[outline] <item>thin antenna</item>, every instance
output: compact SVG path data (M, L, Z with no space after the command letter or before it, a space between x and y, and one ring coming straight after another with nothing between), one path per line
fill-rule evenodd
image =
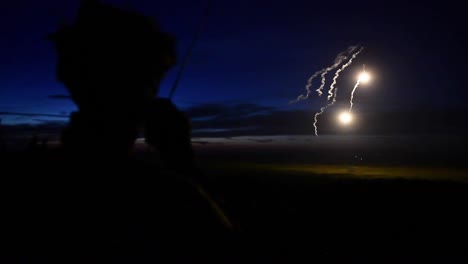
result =
M183 72L187 65L194 48L200 36L209 14L209 12L212 0L207 0L207 2L201 22L197 32L196 33L188 49L183 58L182 63L176 76L176 78L170 91L169 95L169 99L173 99L172 98L177 88L183 73Z

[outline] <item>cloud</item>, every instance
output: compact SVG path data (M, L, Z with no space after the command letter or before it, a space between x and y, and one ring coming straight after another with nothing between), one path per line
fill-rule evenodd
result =
M212 144L210 142L206 141L192 141L192 144L197 144L205 146L204 145Z
M68 118L68 116L67 115L57 114L49 114L33 113L15 112L0 112L0 116L15 116L34 117L43 117L62 118Z
M1 128L2 132L2 136L8 139L22 139L31 137L33 135L37 135L41 137L52 138L58 138L65 126L66 126L66 122L58 121L53 121L41 119L35 119L34 121L38 123L33 125L31 124L26 124L4 125Z
M268 143L273 142L273 139L248 139L251 141L259 143Z
M192 119L193 137L222 137L268 135L310 135L314 134L313 122L314 110L285 110L253 104L221 105L210 104L189 108L187 112L190 117L197 117ZM388 134L458 134L468 132L468 128L466 124L460 122L468 114L468 110L448 110L438 111L430 109L399 109L385 110L381 109L372 111L366 110L355 110L355 119L352 126L343 127L336 119L339 110L335 108L321 116L319 123L319 134L377 134L381 135Z
M311 118L310 114L305 111L283 111L273 107L250 103L242 103L238 104L203 104L185 109L186 114L192 119L193 136L207 136L226 137L244 135L270 135L287 134L291 133L296 134L307 134L311 133L313 128L312 123L307 123L307 120Z
M299 110L287 110L250 103L242 103L240 104L203 104L187 108L185 112L192 119L192 136L197 137L207 137L228 138L238 136L263 136L286 135L314 135L313 118L315 113L313 109ZM339 106L319 117L319 134L323 135L332 134L387 135L397 134L402 135L440 134L445 135L468 133L468 126L463 121L468 114L468 109L446 109L437 111L437 109L375 109L371 111L367 108L356 109L354 122L351 126L343 127L336 120ZM2 128L4 135L18 137L22 135L27 136L35 134L59 135L68 120L50 119L50 117L65 117L61 115L45 116L41 114L29 113L18 113L2 112L9 114L23 114L34 119L35 125L4 125Z
M184 111L190 118L195 119L210 119L208 118L217 119L236 118L248 116L252 115L263 114L267 113L273 110L275 108L248 103L242 103L240 104L229 105L221 104L204 104L188 108Z

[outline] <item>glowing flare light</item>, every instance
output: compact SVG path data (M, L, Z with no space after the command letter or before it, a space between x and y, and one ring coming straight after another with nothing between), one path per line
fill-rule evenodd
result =
M349 112L343 112L338 116L339 120L342 124L347 125L351 123L353 119L352 113L351 115Z

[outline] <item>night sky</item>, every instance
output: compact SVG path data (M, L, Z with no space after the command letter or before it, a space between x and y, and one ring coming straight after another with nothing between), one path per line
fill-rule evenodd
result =
M372 113L381 113L382 118L393 118L402 125L414 123L407 119L424 120L420 123L431 122L430 115L438 113L437 122L441 122L453 113L466 113L465 101L468 96L466 89L466 27L468 23L463 1L440 1L415 3L407 1L254 1L250 0L222 1L214 0L203 32L173 99L176 104L187 111L194 121L195 128L221 132L240 125L249 133L255 132L283 134L288 133L281 121L294 120L296 124L289 133L309 134L312 114L325 103L315 95L309 100L295 105L288 105L289 101L304 91L307 78L316 71L331 64L338 53L355 44L362 44L366 49L347 70L338 83L339 90L338 103L332 112L347 104L349 93L363 64L374 76L372 83L357 91L355 105L356 112L363 119ZM0 11L0 33L2 37L0 44L0 112L16 112L67 115L75 109L73 103L62 96L67 94L65 88L55 80L55 54L53 45L45 39L47 34L53 32L62 21L73 22L79 0L65 1L52 0L36 1L17 0L1 2ZM154 17L164 30L177 36L180 59L199 25L206 2L178 0L164 1L137 0L131 1L105 1L137 10ZM37 124L67 119L42 116L1 116L4 124ZM173 68L162 84L159 96L166 97L173 82L177 68ZM264 123L250 119L252 115L260 116ZM386 125L372 130L384 133ZM431 127L416 128L415 131L430 129ZM369 116L369 120L377 120L378 116Z

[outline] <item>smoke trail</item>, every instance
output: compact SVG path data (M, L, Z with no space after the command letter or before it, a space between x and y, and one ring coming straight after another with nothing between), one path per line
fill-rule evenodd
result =
M333 101L328 104L320 109L320 111L316 113L314 117L314 121L313 125L315 130L315 135L318 136L318 129L317 124L318 120L318 116L322 115L327 108L333 105L336 101L337 91L339 89L335 89L334 92Z
M350 101L350 105L349 112L351 112L353 107L353 102L354 94L359 85L361 80L359 78L355 85L351 93Z
M320 86L316 91L320 97L323 93L323 89L325 85L326 81L326 74L330 71L338 67L347 57L338 55L337 60L333 65L323 70L322 69L321 78L321 84Z
M360 47L360 49L351 56L350 60L339 69L336 72L329 90L327 100L333 99L332 100L329 104L328 104L320 109L320 111L315 114L314 119L314 123L315 135L318 136L318 126L317 128L318 117L324 113L327 108L334 105L336 101L338 88L335 88L336 83L340 73L350 65L351 65L354 59L361 53L364 48L365 47ZM358 47L351 47L353 48L348 50L353 53L357 48ZM357 85L359 85L360 80L359 79ZM356 85L355 90L357 87ZM354 94L354 89L353 92Z
M310 95L311 91L312 92L310 88L311 88L313 79L314 79L320 74L325 71L324 70L324 69L321 70L316 72L309 78L306 87L305 85L306 92L305 96L304 94L299 95L296 99L289 102L290 104L298 102L302 100L307 100Z
M346 68L350 65L351 65L354 59L363 51L364 47L360 47L360 49L352 55L352 56L349 61L345 64L339 69L337 70L333 79L333 81L329 89L328 94L327 100L330 100L333 96L333 90L335 89L334 87L336 84L340 73Z
M334 64L324 69L322 69L316 72L309 78L306 87L305 85L306 93L298 96L295 100L290 101L290 104L295 103L299 101L308 99L310 95L312 92L311 88L313 80L320 75L321 79L321 85L316 91L320 97L323 93L323 89L325 85L326 79L326 75L329 71L333 70L339 66L344 61L348 58L349 54L352 54L359 47L357 46L352 46L347 49L347 50L340 53L339 53L335 59Z

